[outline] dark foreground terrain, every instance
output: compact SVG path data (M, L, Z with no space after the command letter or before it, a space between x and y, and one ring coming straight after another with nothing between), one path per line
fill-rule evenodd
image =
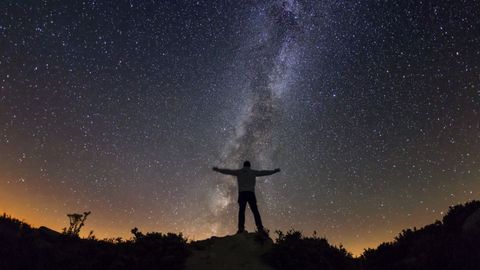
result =
M93 237L84 239L59 233L45 227L33 228L27 224L4 214L0 219L0 269L47 269L51 270L60 269L332 269L346 270L353 269L389 270L428 269L476 270L480 269L480 201L474 201L452 207L443 219L420 229L405 229L391 242L382 244L375 249L367 249L360 258L353 258L344 248L330 245L326 239L315 236L307 237L296 231L284 233L278 232L276 241L252 233L221 237L213 237L209 239L190 243L180 234L142 233L134 228L132 238L128 240L115 239L105 240L98 240Z

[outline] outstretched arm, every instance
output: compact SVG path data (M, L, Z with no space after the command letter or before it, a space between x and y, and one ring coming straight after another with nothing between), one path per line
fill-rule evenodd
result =
M213 167L212 169L217 172L224 174L231 175L237 175L237 170L223 169L221 169L217 167Z
M266 176L274 174L281 171L280 170L278 167L277 169L271 170L265 170L255 171L255 175L258 176Z

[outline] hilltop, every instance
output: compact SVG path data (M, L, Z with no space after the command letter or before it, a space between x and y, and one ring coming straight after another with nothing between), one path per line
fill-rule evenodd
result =
M186 269L191 270L197 269L200 270L207 269L211 270L222 269L226 269L235 270L240 269L269 270L274 269L268 266L262 258L272 247L274 243L270 238L263 237L255 233L242 233L236 235L221 237L213 237L209 239L192 243L193 254L187 260Z
M190 242L180 234L141 233L136 228L132 230L133 237L127 240L117 239L98 240L93 237L84 239L63 234L45 227L34 228L23 222L5 215L0 216L0 269L149 269L256 269L260 270L281 269L375 270L416 269L428 270L450 269L477 270L480 263L480 201L474 201L452 207L442 220L419 229L415 228L403 230L392 242L383 243L376 248L365 250L361 257L355 259L345 248L330 245L326 239L315 236L303 236L299 231L277 232L276 240L253 233L246 233L222 237L213 237L206 240Z

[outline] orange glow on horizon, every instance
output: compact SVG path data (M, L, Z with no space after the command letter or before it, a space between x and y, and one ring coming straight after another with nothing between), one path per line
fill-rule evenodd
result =
M201 240L216 236L222 236L234 233L234 227L230 232L217 231L203 224L197 226L193 223L187 228L177 229L171 224L142 224L142 220L138 218L134 222L131 218L122 223L95 210L78 206L82 210L73 211L64 205L56 203L59 199L55 200L48 196L40 197L29 196L31 191L20 185L20 187L9 184L4 179L0 179L0 213L5 213L12 217L23 221L35 227L45 226L57 231L61 232L63 228L68 226L67 213L79 213L92 210L92 214L88 217L84 227L81 232L81 237L86 237L92 229L97 239L116 238L130 239L132 235L130 231L137 226L141 232L166 232L181 233L191 241ZM324 237L333 245L341 245L356 257L361 255L366 248L375 248L383 242L389 242L404 229L415 227L419 228L432 223L441 218L448 210L449 203L445 202L444 206L433 215L422 215L421 209L414 209L410 218L405 218L391 226L389 230L371 230L367 236L362 236L360 231L343 230L341 235L332 232L328 233L312 228L299 229L306 236L310 236L315 229L320 237ZM273 225L269 235L274 239L276 238L275 229ZM122 224L120 226L114 224Z
M45 226L57 231L61 232L63 228L68 225L68 219L65 212L60 211L47 213L38 211L32 208L22 206L32 205L28 200L18 196L13 203L13 196L1 192L0 209L1 213L5 213L12 217L23 221L35 227ZM135 227L139 227L140 231L145 232L157 231L160 232L170 232L179 233L174 231L151 228L148 227L144 228L140 225L132 226L129 228L111 227L104 223L97 221L94 211L86 221L85 227L81 230L81 236L85 237L89 234L90 230L94 230L94 235L99 239L113 238L122 237L122 239L130 239L132 235L129 230ZM367 242L356 242L355 239L346 239L337 243L331 240L327 235L326 237L330 244L338 246L341 244L356 257L361 255L366 248L375 248L381 243L387 241L392 241L394 237L390 237L383 235L372 235L372 240ZM184 232L182 234L191 241L202 240L214 236L209 230L202 231L196 230ZM271 231L270 236L275 239L276 235ZM215 236L224 236L222 233ZM305 230L305 235L310 236Z

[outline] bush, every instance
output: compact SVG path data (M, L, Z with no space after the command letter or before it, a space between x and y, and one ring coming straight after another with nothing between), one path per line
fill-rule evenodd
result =
M327 270L334 269L344 269L342 270L354 269L355 262L351 254L346 251L342 246L338 247L330 245L326 239L317 237L315 234L311 237L304 237L300 231L289 230L286 234L280 231L276 232L278 236L272 250L263 256L269 264L278 269L323 269Z
M46 229L34 229L29 225L3 214L0 218L0 269L15 269L22 270L43 269L47 270L64 269L80 270L89 269L169 269L182 269L189 252L188 245L185 238L180 234L149 233L145 235L135 229L134 237L130 240L123 241L122 239L98 240L92 237L84 239Z
M394 270L402 270L415 269L430 270L449 269L476 270L480 264L480 237L478 234L462 232L462 227L466 219L476 211L480 211L480 201L473 201L462 205L452 206L447 214L443 219L443 222L438 221L432 224L417 230L417 228L404 230L397 236L393 242L388 243L384 243L375 249L370 249L366 250L360 259L364 269L379 270L389 269Z

